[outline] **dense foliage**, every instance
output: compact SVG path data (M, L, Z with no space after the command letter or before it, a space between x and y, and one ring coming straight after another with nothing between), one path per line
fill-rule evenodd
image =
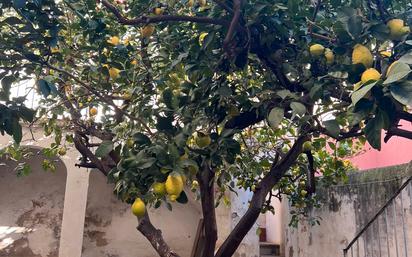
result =
M412 133L398 127L400 119L412 121L412 115L407 108L412 104L412 82L411 78L412 50L408 24L412 24L412 7L409 1L354 1L332 0L325 1L271 0L249 1L232 0L200 1L186 0L133 0L125 1L61 0L0 0L2 17L0 23L0 75L2 87L0 91L0 130L13 136L18 144L22 138L19 120L33 122L33 112L24 106L24 97L10 99L10 86L34 78L34 88L43 96L36 115L46 134L55 136L55 143L45 150L48 156L65 154L65 149L73 144L83 156L79 166L99 168L114 184L114 191L121 200L131 204L138 198L138 207L167 205L171 210L173 201L187 203L186 189L194 191L202 202L206 225L213 228L206 232L214 250L215 232L214 212L205 209L216 206L222 199L228 205L227 192L239 188L254 191L250 212L243 221L256 218L255 212L273 211L269 198L287 196L295 208L292 223L311 206L316 204L315 184L325 186L335 183L352 167L346 158L361 149L366 140L375 149L381 149L381 130L387 131L386 142L393 136L412 138ZM182 191L175 188L180 181L166 183L166 192L157 184L166 182L170 177L179 178L187 187ZM224 256L235 246L229 237L216 256ZM53 169L53 163L46 160L45 168ZM12 145L7 152L16 152ZM136 210L140 217L146 213ZM244 234L236 229L233 233Z

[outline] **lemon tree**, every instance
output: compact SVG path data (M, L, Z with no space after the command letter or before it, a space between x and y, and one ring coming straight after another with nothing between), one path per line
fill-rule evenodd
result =
M52 156L66 154L66 148L75 147L81 155L78 166L98 169L108 177L118 198L131 206L130 214L138 217L138 229L151 243L160 256L178 256L150 222L148 209L164 205L172 211L174 205L187 203L190 190L201 203L204 221L204 242L203 257L231 257L261 212L274 211L270 203L271 197L288 198L292 207L291 226L306 217L310 208L318 206L315 187L333 185L345 179L347 170L354 169L347 158L361 149L367 141L375 150L394 136L412 139L412 132L398 126L402 120L411 121L412 89L411 71L412 57L412 38L410 31L412 8L410 1L371 1L226 0L122 1L100 0L0 0L0 110L0 132L12 135L16 144L1 150L18 161L26 155L20 147L22 122L41 124L46 135L53 135L56 141L43 151L46 156L43 168L53 170ZM220 203L229 204L228 193L241 189L249 190L252 196L248 210L220 247L216 250L217 232L215 209ZM11 98L11 89L20 83L29 83L41 97L39 108L32 110L26 107L26 97ZM23 163L19 165L21 174L29 173L29 167Z

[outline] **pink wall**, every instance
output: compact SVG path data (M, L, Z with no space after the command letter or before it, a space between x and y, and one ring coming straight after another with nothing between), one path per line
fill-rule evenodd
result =
M366 152L355 157L351 158L352 163L361 170L381 167L407 163L412 160L412 140L399 137L392 137L386 145L383 141L384 133L383 131L382 140L382 147L380 152L374 149L368 144L365 145ZM406 122L401 122L402 126L401 128L412 131L412 123Z

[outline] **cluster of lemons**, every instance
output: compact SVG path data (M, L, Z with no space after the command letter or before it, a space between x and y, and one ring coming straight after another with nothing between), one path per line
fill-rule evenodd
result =
M152 192L157 198L161 198L167 195L169 200L172 202L175 202L183 191L187 179L186 176L181 174L177 172L171 172L168 176L165 182L156 182L152 184ZM144 216L146 212L146 205L144 201L139 197L137 197L131 207L132 213L136 216L140 218ZM198 148L204 148L208 147L211 143L211 139L209 135L205 133L200 133L198 132L194 140ZM192 189L198 187L198 183L195 179L192 183ZM187 152L179 158L183 160L188 158ZM189 172L194 173L197 171L191 171L191 166L189 166Z
M374 59L372 54L369 49L365 46L360 44L356 44L353 49L352 56L352 64L363 64L367 69L362 73L360 81L353 86L355 91L362 87L366 83L370 81L375 81L380 79L382 75L379 71L372 67ZM393 19L387 22L387 26L389 30L390 39L395 40L400 40L406 35L410 33L410 29L409 26L405 26L404 21L400 19ZM315 57L319 57L323 55L326 59L327 64L332 64L334 61L334 53L328 48L326 48L320 44L313 44L309 50L311 55ZM391 69L396 62L394 62L388 67L386 74L388 74ZM384 56L390 56L390 53L384 52Z

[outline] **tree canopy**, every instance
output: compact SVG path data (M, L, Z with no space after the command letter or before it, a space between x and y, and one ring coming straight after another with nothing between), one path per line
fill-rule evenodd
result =
M401 120L412 121L412 82L411 78L412 48L409 26L412 22L411 1L365 0L304 0L196 0L116 0L0 0L1 9L0 32L0 132L12 135L16 144L22 140L21 121L42 123L45 134L55 136L55 141L45 152L49 157L66 154L66 147L74 145L82 156L79 166L99 169L113 184L118 199L133 205L133 211L139 218L139 229L150 241L160 256L177 256L150 222L145 208L165 205L172 210L174 204L187 203L187 189L195 192L202 204L206 238L204 256L231 256L262 211L274 211L270 203L270 197L288 197L294 207L292 225L310 206L317 205L315 185L327 186L345 178L347 170L353 168L346 158L361 149L366 141L375 149L381 149L382 131L386 131L385 142L395 135L412 139L412 132L399 127ZM249 208L215 255L217 233L215 207L221 202L228 204L227 192L241 188L254 192ZM37 111L26 107L26 97L10 98L11 87L26 80L35 80L33 87L42 97ZM14 145L3 152L19 155ZM45 159L44 168L53 170L53 163ZM20 165L27 172L29 167Z

